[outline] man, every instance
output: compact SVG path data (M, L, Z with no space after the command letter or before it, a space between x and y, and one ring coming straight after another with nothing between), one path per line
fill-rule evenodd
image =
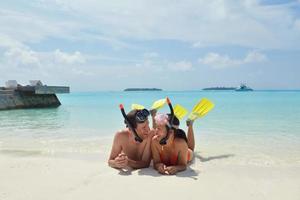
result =
M127 128L123 130L116 133L114 139L110 156L108 161L108 165L113 168L122 169L129 167L136 169L149 167L151 159L151 140L154 135L154 130L150 130L148 118L149 114L150 114L148 110L144 109L142 110L133 110L129 112L126 116L125 123L127 124Z

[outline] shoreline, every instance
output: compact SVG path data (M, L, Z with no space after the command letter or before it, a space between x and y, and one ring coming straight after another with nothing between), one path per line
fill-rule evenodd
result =
M247 135L246 136L224 135L221 138L219 134L215 135L211 133L207 133L203 134L196 134L196 146L195 153L197 153L204 158L210 158L228 156L230 157L230 162L234 162L234 164L249 164L253 163L270 165L274 164L279 165L300 164L300 142L297 137L287 138L284 135L276 138L270 138L269 135L261 136L255 135L251 136ZM113 139L113 135L99 136L89 136L85 137L81 136L67 137L66 136L60 137L24 137L12 136L0 137L0 154L16 155L16 156L24 154L26 156L27 154L40 155L73 154L77 155L86 154L95 154L108 155L110 152Z

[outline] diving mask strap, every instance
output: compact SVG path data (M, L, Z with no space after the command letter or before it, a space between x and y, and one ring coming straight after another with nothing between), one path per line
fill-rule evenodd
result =
M167 102L170 109L171 115L171 117L169 125L167 125L171 130L173 126L174 115L174 111L170 100L167 96ZM159 143L162 145L166 145L167 143L167 141L169 137L169 130L168 130L166 135L165 137L161 139Z
M137 133L130 122L125 112L123 104L120 104L119 106L122 114L129 129L133 132L135 137L135 141L140 142L140 144L143 140L143 139L139 137Z

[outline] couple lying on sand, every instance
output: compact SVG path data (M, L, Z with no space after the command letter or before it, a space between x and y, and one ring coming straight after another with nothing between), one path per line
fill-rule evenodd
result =
M183 130L179 128L179 119L175 116L172 105L167 97L167 101L171 112L168 114L158 114L156 109L151 110L153 128L150 130L148 117L151 113L146 109L133 109L127 114L126 114L122 105L120 105L121 111L125 119L126 129L116 133L114 139L110 156L108 162L109 166L119 169L126 169L131 168L136 169L149 167L151 161L153 158L153 166L160 174L172 175L177 173L186 169L188 164L192 160L195 144L193 126L193 120L189 119L187 121L187 137Z

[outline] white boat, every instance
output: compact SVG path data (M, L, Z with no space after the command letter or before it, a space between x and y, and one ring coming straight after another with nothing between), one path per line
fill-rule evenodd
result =
M235 89L235 91L253 91L253 89L249 87L244 84L242 84L238 87L240 88Z

